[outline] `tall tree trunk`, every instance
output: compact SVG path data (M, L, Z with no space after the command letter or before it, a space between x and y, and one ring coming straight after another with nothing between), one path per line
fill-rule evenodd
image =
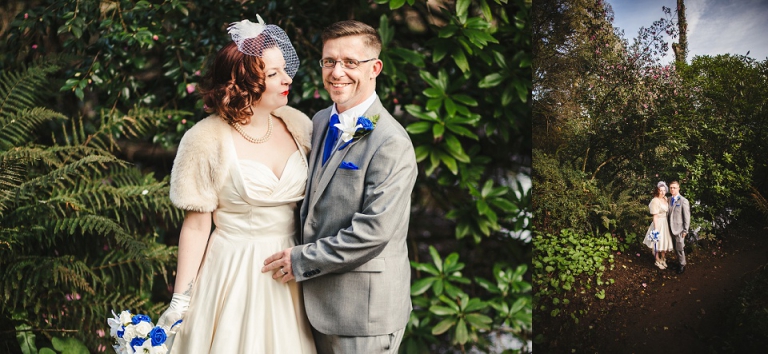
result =
M676 64L678 67L686 63L686 58L688 50L687 45L687 23L685 13L685 9L684 0L677 0L678 27L679 29L679 43L673 43L673 49L674 51Z

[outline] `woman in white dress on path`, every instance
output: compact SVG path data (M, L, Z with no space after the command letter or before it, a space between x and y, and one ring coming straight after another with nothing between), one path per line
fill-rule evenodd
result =
M170 197L174 205L187 211L180 234L178 262L173 298L169 307L158 320L158 325L168 328L182 321L170 331L176 333L170 344L170 353L315 353L315 346L303 306L300 289L296 282L282 283L273 281L270 274L261 274L261 262L272 254L294 245L296 232L295 210L304 193L307 177L307 163L312 125L308 117L287 105L290 85L298 67L298 58L285 33L275 25L264 25L259 17L259 24L244 20L228 27L233 41L218 52L199 89L210 115L185 133L181 141L171 175Z
M667 251L672 251L673 247L671 235L667 219L668 207L669 204L666 197L666 193L668 189L665 182L660 181L655 188L653 193L654 197L649 204L649 210L653 218L652 222L648 229L644 244L650 248L654 254L655 260L655 265L662 270L667 268L665 256Z

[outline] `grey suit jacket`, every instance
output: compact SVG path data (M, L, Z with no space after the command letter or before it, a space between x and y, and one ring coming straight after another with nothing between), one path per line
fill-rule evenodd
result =
M366 136L354 141L340 151L336 151L322 167L323 144L331 114L331 107L317 113L313 118L314 131L309 166L309 178L304 202L300 210L301 238L291 253L292 268L297 281L302 282L306 312L313 327L321 333L348 336L367 336L389 334L405 327L411 312L410 289L410 270L406 240L410 213L411 194L417 175L417 168L413 146L406 130L384 109L378 97L365 114L368 118L379 115L375 128ZM343 160L359 166L358 170L339 169Z
M690 225L690 205L688 200L680 194L679 199L674 205L670 197L670 205L668 213L670 229L673 235L681 235L682 231L688 233Z

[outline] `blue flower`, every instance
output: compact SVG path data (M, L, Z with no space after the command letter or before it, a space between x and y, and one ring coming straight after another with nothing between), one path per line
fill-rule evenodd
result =
M123 338L123 337L125 330L125 326L121 326L121 329L116 332L116 334L119 338Z
M143 344L146 340L147 339L143 338L136 337L131 340L130 345L131 347L135 347L143 345Z
M152 342L152 346L157 346L162 344L166 341L167 337L165 330L160 327L156 326L150 331L149 336Z
M358 129L359 130L361 129L365 131L370 131L374 129L374 123L365 117L360 117L357 122L358 124L362 125L362 128Z
M358 118L355 124L355 129L354 133L350 139L348 135L347 140L343 138L344 142L338 149L339 151L343 149L352 142L361 138L367 135L374 129L377 122L379 118L379 115L373 115L370 119L366 117L362 116Z
M138 315L134 315L131 320L134 325L138 324L141 322L151 322L151 319L146 315L140 314L136 314Z

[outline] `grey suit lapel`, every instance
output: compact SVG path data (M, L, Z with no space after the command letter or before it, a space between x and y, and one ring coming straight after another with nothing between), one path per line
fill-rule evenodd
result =
M350 144L340 151L335 151L324 166L319 166L319 162L316 163L317 171L312 175L318 175L316 188L312 188L315 192L310 196L310 205L314 205L325 189L346 155L359 141L368 138L364 137L350 143ZM364 116L369 117L380 113L383 107L378 97L364 114Z
M319 166L319 162L321 160L322 156L323 143L327 132L327 128L321 133L319 128L315 126L311 141L312 151L310 155L308 170L309 176L305 192L305 201L302 205L301 212L302 224L307 216L311 205L310 204L314 197L316 190L317 181L319 180L318 176L321 166ZM323 120L324 124L317 124L321 127L326 127L330 119L330 110L329 108L327 114L313 118Z

